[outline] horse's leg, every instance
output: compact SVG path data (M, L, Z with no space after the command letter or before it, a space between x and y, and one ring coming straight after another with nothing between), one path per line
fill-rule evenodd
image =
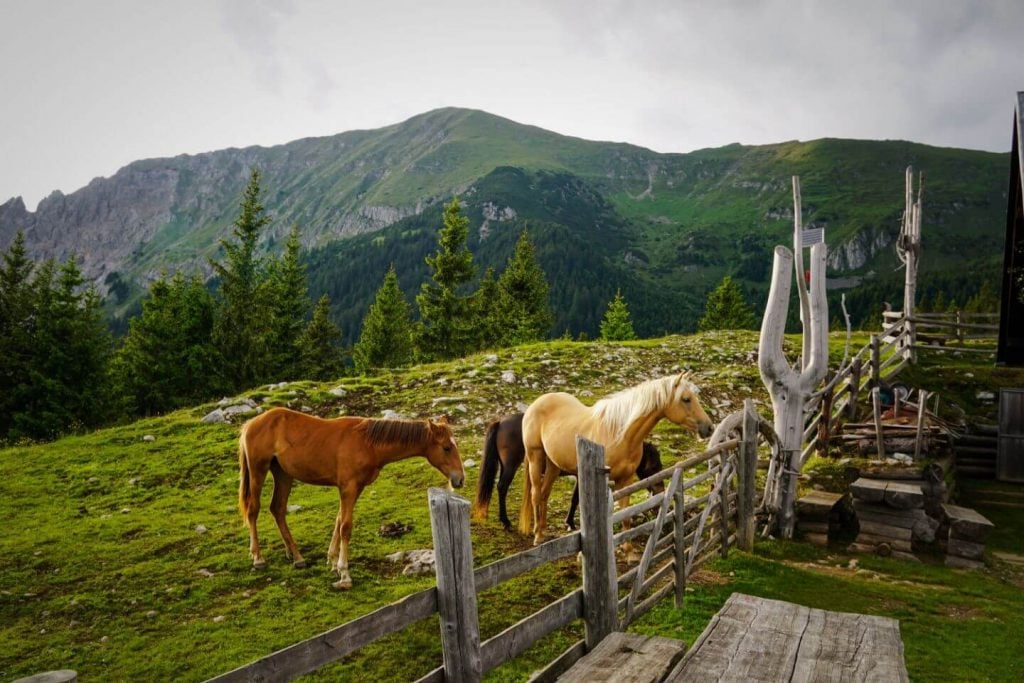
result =
M250 477L250 491L246 513L246 520L250 533L250 555L253 561L253 567L257 569L265 569L266 563L262 555L258 538L257 523L259 512L262 487L268 471L259 467L253 467L251 460L248 465Z
M574 517L579 503L579 485L577 481L574 485L570 506L565 521L568 530L572 531L576 529Z
M502 464L500 479L497 486L499 495L500 518L505 530L509 532L513 526L507 514L507 494L515 475L516 469L506 464Z
M276 522L285 545L287 556L293 560L293 565L297 568L304 568L307 564L298 549L286 521L287 507L287 502L293 482L293 478L284 472L275 461L270 468L274 478L274 490L270 508Z
M560 470L548 460L544 465L544 470L539 488L539 495L535 494L538 489L534 488L535 523L534 544L538 545L543 542L546 531L547 502L555 480L559 477Z
M341 506L339 502L339 508L333 528L332 539L330 543L327 555L328 565L332 570L335 565L340 551L340 535L341 513Z
M346 486L342 491L339 515L340 549L335 570L340 578L332 586L338 589L351 589L352 581L348 568L349 544L352 528L353 512L356 501L360 493L360 489L355 486Z

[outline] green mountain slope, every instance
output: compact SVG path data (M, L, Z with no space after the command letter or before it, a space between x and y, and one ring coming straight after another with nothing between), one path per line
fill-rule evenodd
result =
M111 309L124 313L160 268L205 268L231 224L250 166L263 169L268 208L275 219L264 247L273 249L293 223L300 226L310 253L315 289L335 294L336 313L350 339L389 260L397 261L405 290L411 297L423 277L422 256L428 252L439 206L458 193L465 202L482 264L500 266L510 249L512 234L529 225L540 242L559 317L554 331L593 332L605 300L620 286L635 309L643 334L692 329L707 292L727 273L741 280L754 300L765 291L773 244L789 244L792 222L791 175L802 176L806 225L824 226L830 246L830 277L864 278L877 286L897 266L892 248L903 204L903 170L909 163L925 173L924 271L940 279L972 259L990 271L1000 260L1007 155L888 141L821 140L749 147L736 145L684 154L661 154L633 145L580 140L474 110L450 108L434 110L389 127L300 140L271 148L254 147L136 162L67 196L56 193L29 213L18 198L0 205L0 249L22 228L36 257L80 255L84 272L111 295Z

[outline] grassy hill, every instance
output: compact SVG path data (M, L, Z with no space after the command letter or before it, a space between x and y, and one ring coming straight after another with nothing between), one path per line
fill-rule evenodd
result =
M431 546L426 488L443 484L443 477L421 460L390 465L360 499L356 509L351 564L355 587L349 592L333 591L325 553L338 500L335 490L299 484L292 491L290 525L311 567L296 571L286 559L265 500L260 522L268 569L252 571L247 554L247 536L237 512L237 425L201 425L209 405L44 444L0 450L0 609L0 676L8 679L52 668L77 668L83 680L201 680L308 637L432 584L431 578L404 577L386 554ZM813 549L800 544L765 541L751 554L735 553L695 577L684 612L673 610L669 601L645 617L636 630L692 640L733 589L814 606L899 617L912 679L930 680L1018 680L1024 672L1010 645L1010 634L1024 632L1024 574L1001 563L975 574L872 558L853 563L840 549ZM302 382L245 394L263 405L287 405L330 417L341 414L377 415L393 409L408 417L451 414L463 456L479 461L484 423L549 390L562 389L599 396L682 368L693 372L709 415L718 420L751 395L765 412L768 400L757 374L755 333L715 333L618 344L551 342L499 351L495 362L483 354L448 363L420 366L398 373L325 384ZM441 661L435 621L429 619L308 679L405 681L420 676ZM533 572L481 597L481 628L485 639L579 584L578 565L570 560ZM1024 383L1021 372L976 365L959 358L914 369L910 379L942 392L949 410L992 411L974 400L977 388ZM502 531L494 510L489 520L472 524L477 565L529 547L529 539ZM580 626L552 636L491 676L490 680L519 680L580 636ZM701 447L697 439L664 424L653 435L667 464ZM564 515L571 487L565 480L556 485L550 519ZM992 541L992 548L1024 552L1012 525ZM396 539L377 536L378 527L394 520L412 525L412 532ZM478 469L469 468L464 496L473 497ZM499 380L506 369L517 374L514 385ZM518 510L520 488L513 486L511 511ZM831 472L836 468L824 460L810 468ZM833 357L840 355L841 339L834 338Z

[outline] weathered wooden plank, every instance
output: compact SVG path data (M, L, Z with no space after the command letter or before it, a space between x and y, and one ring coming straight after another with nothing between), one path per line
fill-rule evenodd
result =
M891 481L887 483L884 496L884 502L891 507L899 509L911 509L922 508L924 505L924 495L920 486L904 482Z
M651 566L656 567L666 560L672 557L673 548L667 547L654 555L651 562ZM617 579L619 586L627 586L629 582L635 578L639 568L639 564L626 571Z
M809 614L808 608L781 602L734 593L689 650L683 659L669 675L665 681L787 681L792 672L799 646L800 637L805 629Z
M686 572L685 564L686 546L684 538L685 518L685 491L684 486L680 485L674 495L674 515L673 552L675 572L674 583L675 587L674 602L676 609L683 609L685 600Z
M945 559L945 566L954 568L965 569L981 569L985 567L984 563L974 560L953 555L947 555Z
M947 550L948 554L979 561L983 559L985 548L985 544L954 538L949 538L947 542Z
M736 593L732 595L681 661L664 680L668 681L713 680L722 683L736 683L743 681L908 681L898 623L891 619L825 611Z
M632 622L634 622L653 608L659 602L673 590L674 586L672 582L668 582L650 596L638 604L634 609Z
M798 517L802 519L827 520L837 504L844 498L845 494L822 491L813 491L799 498L796 504Z
M904 682L909 680L904 661L904 653L898 621L888 618L811 609L806 627L802 635L792 675L792 681L871 681Z
M860 532L866 534L888 538L910 541L912 537L912 529L889 524L875 522L861 519L859 522Z
M222 683L251 682L273 680L289 680L337 660L380 638L400 630L437 612L437 589L431 587L309 639L294 644L244 666L210 679L211 682Z
M532 673L527 683L554 683L558 677L570 668L578 661L584 657L586 653L586 645L584 640L580 640L568 648L558 657L542 669Z
M657 683L685 653L685 644L681 641L655 636L644 636L616 631L609 635L594 649L557 680L561 683L593 683L597 681L614 680L618 683Z
M442 666L434 669L427 674L420 678L415 680L415 683L445 683L446 680L444 667Z
M635 516L640 515L661 505L665 497L663 492L630 506L616 511L612 517L612 523L616 524Z
M949 521L950 529L950 537L957 538L964 540L983 541L990 530L994 526L989 520L973 509L943 503L942 508Z
M850 486L850 491L854 498L861 501L872 503L882 503L884 499L886 490L887 482L862 477L854 481Z
M487 673L502 663L516 657L530 647L538 640L582 616L583 602L583 589L578 589L520 621L481 644L481 652L482 672Z
M616 596L617 592L611 513L612 496L608 486L608 472L605 464L603 447L578 436L576 441L581 510L581 534L583 558L584 617L586 625L586 645L592 650L605 636L614 631L617 624Z
M581 533L577 531L557 538L476 569L474 573L476 589L478 593L486 590L537 567L578 553L581 547L580 540Z
M825 522L815 522L805 521L801 519L797 523L797 530L805 533L828 534L830 527L829 523Z
M435 552L439 619L440 623L443 661L446 679L457 681L480 681L481 673L480 638L470 530L470 503L466 500L439 488L431 488L428 492L433 542Z
M898 550L908 552L912 552L911 541L899 539L862 532L857 535L856 543L879 546L883 544L887 545L892 550Z
M921 518L926 515L923 509L907 510L899 510L881 505L864 504L854 500L854 509L858 520L864 520L908 528L912 528Z

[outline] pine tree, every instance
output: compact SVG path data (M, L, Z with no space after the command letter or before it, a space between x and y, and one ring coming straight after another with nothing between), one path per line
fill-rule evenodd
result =
M506 328L499 305L500 297L500 292L493 268L488 268L482 278L478 289L474 296L474 306L476 311L478 342L475 348L484 349L507 345L504 341L503 334Z
M113 373L117 393L126 402L125 409L132 414L147 415L162 412L213 397L223 386L219 373L222 362L212 343L212 337L216 304L200 278L196 276L187 280L179 273L169 280L164 275L152 284L141 314L130 321L129 330L114 362Z
M417 345L420 355L427 360L447 359L462 356L475 349L478 338L475 307L470 296L460 292L473 278L475 270L467 245L468 231L468 219L462 215L459 201L457 197L444 208L443 223L439 233L438 251L425 259L431 272L432 280L423 284L416 300L421 315L417 335Z
M299 365L297 343L305 326L310 304L305 266L299 258L300 247L299 230L297 225L292 228L286 241L284 254L278 259L272 261L264 285L265 293L262 298L268 302L271 317L268 344L270 373L277 378L296 378Z
M24 235L20 230L11 245L3 255L0 270L0 439L10 430L20 390L29 380L32 349L34 295L31 280L34 264L28 257L24 244Z
M698 331L721 330L754 329L757 324L755 317L745 300L741 289L729 276L725 276L717 288L710 293L707 300L705 313L698 323Z
M622 296L621 291L617 291L615 298L610 302L600 325L600 340L605 341L626 341L636 339L636 335L634 331L626 302Z
M943 290L940 289L935 296L931 306L931 310L938 313L943 313L947 312L948 303Z
M356 369L362 374L378 368L394 368L407 365L413 361L412 325L410 321L410 308L399 286L395 268L392 264L376 294L375 299L363 321L360 337L354 348L353 355Z
M225 374L232 388L238 390L255 385L269 376L270 356L268 341L270 314L267 302L260 295L265 276L262 260L257 255L256 248L262 230L270 221L262 204L261 174L254 166L242 199L239 216L234 223L233 240L220 240L225 256L224 262L213 262L212 266L220 279L221 303L214 333L215 344L224 360Z
M499 297L497 311L504 328L502 340L506 346L539 340L547 335L553 323L553 317L548 298L548 285L543 271L537 262L534 247L526 230L524 230L506 267L498 281Z
M330 318L330 298L325 294L319 300L314 310L312 318L300 337L298 343L300 365L299 370L303 378L325 381L337 378L342 374L344 365L341 353L337 345L342 336L340 331Z

